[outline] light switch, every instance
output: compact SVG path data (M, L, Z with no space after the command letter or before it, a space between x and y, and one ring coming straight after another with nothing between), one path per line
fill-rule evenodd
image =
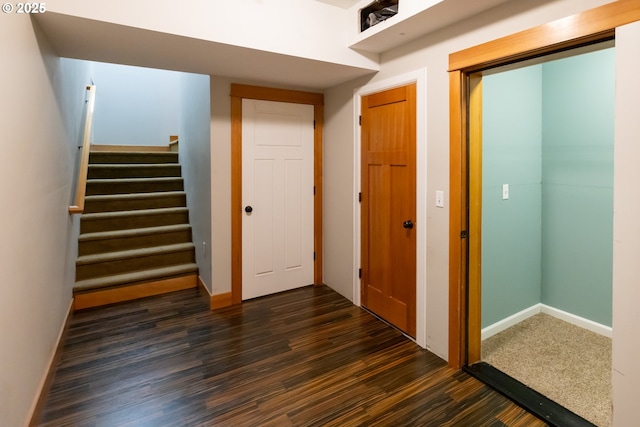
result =
M444 192L440 190L437 190L436 193L436 203L435 201L436 207L444 208Z
M509 199L509 185L507 184L503 184L502 187L502 199L505 200Z

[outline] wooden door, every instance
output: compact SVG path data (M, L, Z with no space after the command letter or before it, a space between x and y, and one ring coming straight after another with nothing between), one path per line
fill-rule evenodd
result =
M362 97L361 124L362 173L361 182L362 197L361 206L361 254L362 258L361 297L362 305L414 338L416 331L416 227L420 226L416 219L416 84L405 86Z
M314 283L314 243L314 107L311 105L244 99L242 103L242 171L243 216L242 227L242 298L247 299L292 289Z

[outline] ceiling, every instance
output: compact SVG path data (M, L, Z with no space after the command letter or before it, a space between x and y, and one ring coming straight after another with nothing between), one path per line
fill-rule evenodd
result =
M375 69L339 64L209 41L78 17L48 11L46 14L39 14L36 19L57 54L67 58L145 67L235 78L241 80L253 81L287 87L322 90L356 78L375 73Z
M69 58L187 72L233 78L240 81L258 82L282 87L323 90L354 79L374 74L379 70L379 65L374 62L352 65L307 58L194 38L48 11L48 13L33 15L59 56ZM466 18L508 0L448 0L441 2L393 25L376 27L367 37L351 45L352 49L375 54L394 48L420 36ZM349 8L361 0L315 0L338 7Z

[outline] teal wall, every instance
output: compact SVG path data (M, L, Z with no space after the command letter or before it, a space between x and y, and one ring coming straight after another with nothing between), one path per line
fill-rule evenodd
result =
M609 49L483 77L483 103L482 328L540 302L608 326L612 315L612 219L614 80L614 49ZM510 184L510 199L502 200L502 184Z
M542 302L546 304L608 326L612 326L613 166L615 65L613 48L543 64L542 220L543 224L542 247Z
M541 295L541 165L542 111L542 66L536 66L483 77L483 165L482 260L482 323L484 327L540 302ZM510 184L510 198L502 201L502 184Z

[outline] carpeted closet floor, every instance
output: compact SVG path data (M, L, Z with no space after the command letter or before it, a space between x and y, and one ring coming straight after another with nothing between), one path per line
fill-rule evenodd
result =
M544 314L538 314L514 326L487 339L482 344L482 360L488 363L595 424L602 427L610 427L611 421L611 339Z

